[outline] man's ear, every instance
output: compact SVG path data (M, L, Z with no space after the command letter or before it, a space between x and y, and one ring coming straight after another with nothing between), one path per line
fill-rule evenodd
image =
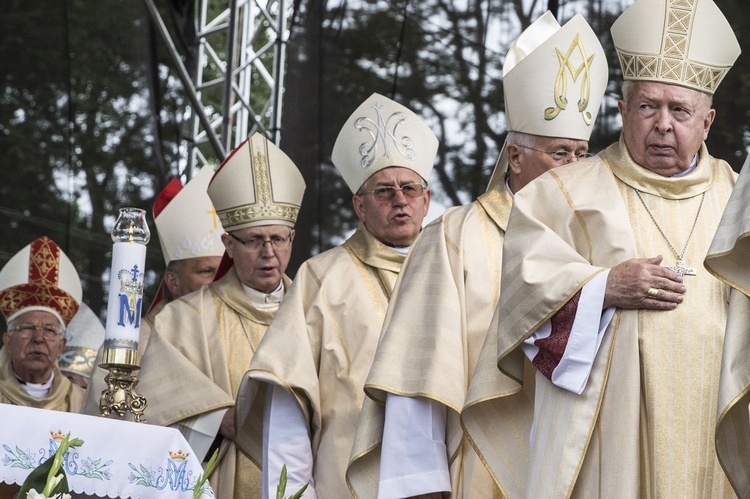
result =
M165 284L167 288L172 296L177 296L178 292L178 278L174 272L168 270L165 272L164 279Z
M359 219L363 223L365 223L365 212L364 201L361 196L355 194L352 199L352 203L356 214Z
M521 163L522 147L515 144L509 144L506 148L507 158L508 156L509 170L511 172L517 176L521 174Z

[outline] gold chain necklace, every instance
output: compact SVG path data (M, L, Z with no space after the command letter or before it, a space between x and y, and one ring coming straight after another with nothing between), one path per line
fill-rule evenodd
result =
M637 195L647 212L652 221L665 240L677 259L674 267L665 267L683 276L688 275L693 276L697 275L696 269L688 267L683 259L697 223L703 204L705 197L705 191L703 192L698 210L689 235L683 248L682 253L678 253L667 237L665 233L657 222L638 189L634 189Z

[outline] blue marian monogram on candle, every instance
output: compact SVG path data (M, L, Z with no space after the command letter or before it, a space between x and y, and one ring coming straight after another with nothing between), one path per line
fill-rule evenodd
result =
M141 315L143 287L143 275L139 270L138 265L134 265L131 270L122 269L117 273L120 282L118 326L126 326L125 320L131 326L135 328L139 328Z

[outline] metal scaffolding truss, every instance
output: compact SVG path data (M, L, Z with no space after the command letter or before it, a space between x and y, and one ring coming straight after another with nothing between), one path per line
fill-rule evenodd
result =
M195 21L198 42L197 69L193 75L189 74L152 0L145 0L152 19L171 53L191 104L191 135L188 146L188 171L201 166L223 160L229 151L258 130L275 142L279 142L284 73L285 50L289 35L289 11L286 0L196 0Z

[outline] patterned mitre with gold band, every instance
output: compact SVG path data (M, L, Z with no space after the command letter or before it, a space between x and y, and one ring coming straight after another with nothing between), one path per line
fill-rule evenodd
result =
M304 179L292 160L262 134L256 133L232 152L215 173L208 187L208 194L213 203L224 230L232 231L250 227L269 225L284 225L294 228L305 190Z
M153 215L166 265L172 261L192 258L223 255L224 247L221 241L222 227L207 191L208 186L214 173L210 167L203 167L184 187L177 178L172 179L157 197L153 209Z
M105 336L105 327L93 311L85 303L81 303L77 313L68 325L65 334L67 341L62 353L58 360L60 370L79 374L86 378L90 378L98 351L103 343Z
M425 181L429 181L438 148L438 139L431 130L414 112L402 105L377 93L374 93L353 112L340 131L333 148L331 160L354 195L369 177L380 170L390 167L401 167L409 169L420 175Z
M730 25L722 13L712 0L638 0L618 17L611 27L611 33L619 58L624 80L651 81L677 85L708 93L713 94L741 52L739 44Z
M561 27L548 10L520 34L509 50L503 66L503 84L507 130L546 137L560 137L581 140L589 140L607 85L609 70L605 53L598 38L583 17L579 13ZM488 190L503 180L508 164L504 145L489 184Z
M44 235L28 245L12 257L0 271L0 310L8 323L24 312L38 310L52 313L60 322L63 327L68 325L77 312L82 298L82 288L78 273L70 260L55 242Z

